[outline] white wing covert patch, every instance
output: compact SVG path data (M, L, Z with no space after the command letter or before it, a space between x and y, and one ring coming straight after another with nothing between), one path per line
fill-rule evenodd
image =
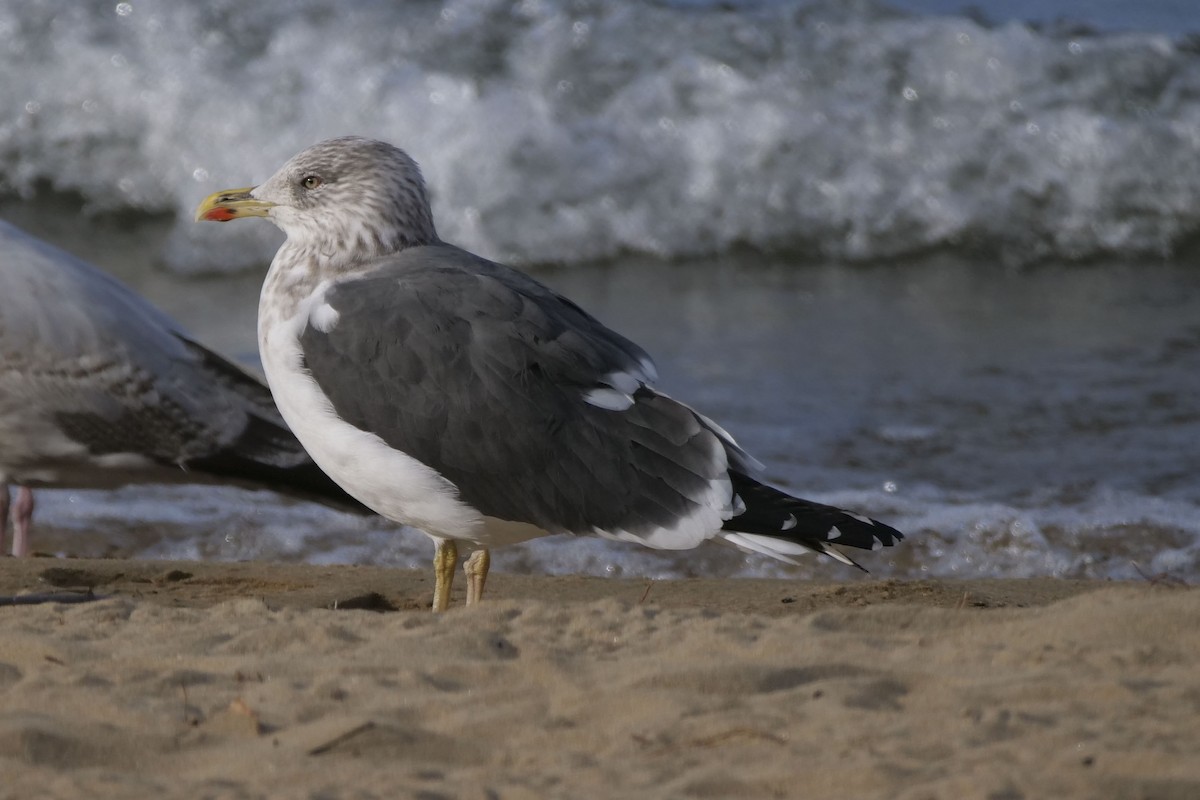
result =
M583 397L586 402L596 407L612 411L623 411L632 407L635 403L633 395L637 390L654 378L654 367L648 362L640 362L640 372L616 371L609 373L599 380L599 386L584 392Z
M326 302L322 301L314 307L309 316L309 321L313 328L323 333L329 333L336 325L340 317L339 312Z
M632 407L635 401L631 395L609 387L598 387L583 393L584 402L599 408L612 411L624 411Z

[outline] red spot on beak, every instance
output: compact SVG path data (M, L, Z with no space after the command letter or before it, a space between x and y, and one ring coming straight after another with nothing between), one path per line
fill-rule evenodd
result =
M232 220L236 218L236 212L228 208L218 206L204 213L203 219L209 221L223 222Z

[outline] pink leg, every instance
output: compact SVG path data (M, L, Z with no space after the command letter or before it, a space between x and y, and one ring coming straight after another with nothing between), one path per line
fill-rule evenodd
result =
M28 557L30 550L30 539L29 532L35 504L32 490L22 485L18 490L16 502L13 508L13 518L14 528L12 553L16 557Z
M6 536L9 516L8 515L10 503L10 488L8 483L4 483L0 485L0 556L5 555Z

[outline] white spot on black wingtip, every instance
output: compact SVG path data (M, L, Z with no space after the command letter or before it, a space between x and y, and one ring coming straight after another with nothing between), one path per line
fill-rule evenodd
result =
M877 536L874 535L871 550L876 551L883 549L885 545L881 539Z
M786 531L790 530L796 527L799 522L794 514L789 514L788 518L782 524L781 530Z
M833 526L826 534L826 539L832 541L838 539L844 534L837 526Z

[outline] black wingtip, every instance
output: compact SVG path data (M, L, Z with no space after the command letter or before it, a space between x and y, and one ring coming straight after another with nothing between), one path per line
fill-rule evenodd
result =
M903 533L885 523L831 506L796 498L735 471L731 471L730 476L735 494L742 499L747 510L725 522L724 529L754 534L796 542L822 552L825 546L837 546L839 555L845 547L867 550L875 550L893 546L904 539ZM862 566L845 557L853 565L866 572Z

